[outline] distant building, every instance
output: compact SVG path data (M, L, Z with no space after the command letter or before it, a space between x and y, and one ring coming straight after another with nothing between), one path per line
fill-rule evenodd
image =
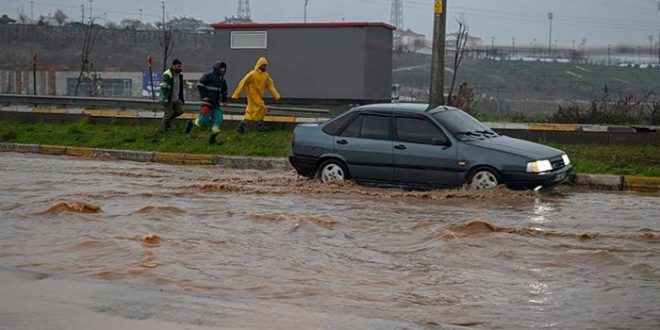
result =
M0 17L0 24L12 24L17 22L17 21L9 17L5 14Z
M258 57L266 56L270 64L269 69L279 91L284 98L291 100L339 100L361 102L389 101L391 96L392 70L392 40L394 27L384 23L317 23L235 24L219 23L213 24L216 52L229 66L228 80L231 86L235 86L245 73L253 69Z
M468 34L467 39L466 45L466 49L477 49L482 47L483 43L483 39ZM458 33L452 33L446 35L446 48L449 50L455 50L456 44L456 40L458 37Z
M401 50L412 52L415 52L422 49L426 46L426 42L425 35L417 33L409 29L399 31L400 35L400 46Z

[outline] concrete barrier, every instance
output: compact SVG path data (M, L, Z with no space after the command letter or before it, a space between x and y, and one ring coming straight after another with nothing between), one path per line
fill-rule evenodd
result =
M66 150L66 155L78 157L83 157L90 158L94 157L95 149L91 148L79 147L67 147Z
M152 152L133 151L123 150L101 149L96 148L94 154L94 158L105 159L114 159L131 161L142 162L152 162L154 158L154 153Z
M0 143L0 152L13 152L15 148L15 144L11 143Z
M171 153L155 152L153 156L153 162L159 163L170 164L184 164L185 154L177 153Z
M623 190L624 182L623 176L617 175L606 175L584 174L576 174L574 180L575 184L580 185L584 185L603 189L614 190Z
M66 151L67 147L61 146L45 145L41 145L40 148L40 152L41 154L50 155L62 155L66 154Z
M13 152L26 153L40 153L40 146L35 144L15 144Z
M624 185L626 190L660 191L660 178L654 177L629 176L625 176L624 181Z

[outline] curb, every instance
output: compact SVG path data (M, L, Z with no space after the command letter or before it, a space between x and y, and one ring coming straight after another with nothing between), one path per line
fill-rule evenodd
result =
M287 158L250 157L201 154L150 152L96 148L72 147L48 145L0 143L0 152L33 153L47 155L62 155L109 160L122 160L140 162L149 162L180 165L216 165L239 169L274 170L291 170L292 168ZM590 187L607 190L621 191L625 190L660 191L660 178L652 177L590 174L574 174L570 181L573 185Z
M626 176L624 180L625 188L627 190L632 190L653 191L660 191L660 178L653 177L631 176Z
M183 165L218 165L232 168L241 169L274 170L288 170L292 169L287 158L249 157L216 155L210 154L192 154L176 153L150 152L96 148L73 147L50 145L23 144L7 143L0 143L0 152L8 152L31 153L47 155L66 155L76 157L90 158L106 160L122 160L140 162L150 162L166 164Z
M143 162L152 162L155 154L151 152L130 151L107 149L102 149L100 148L95 150L93 158L103 159L107 159L111 160L113 159L130 161Z
M571 181L576 185L593 187L601 189L612 190L617 190L619 191L624 190L624 177L620 175L608 175L586 174L575 174Z

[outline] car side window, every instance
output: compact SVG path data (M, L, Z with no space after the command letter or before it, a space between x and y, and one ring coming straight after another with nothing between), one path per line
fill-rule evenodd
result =
M362 116L358 116L347 126L344 129L340 135L340 136L345 137L359 137L362 124Z
M403 142L426 144L435 144L433 139L446 139L446 137L436 125L425 119L422 118L396 117L396 126L397 140Z
M380 115L361 115L362 119L362 127L360 135L361 138L369 139L384 140L391 140L391 120L390 116Z

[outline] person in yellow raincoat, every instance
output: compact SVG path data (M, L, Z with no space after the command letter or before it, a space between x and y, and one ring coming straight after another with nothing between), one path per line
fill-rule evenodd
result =
M244 89L247 89L247 106L245 110L245 118L238 124L237 131L241 134L245 132L247 122L257 122L257 130L266 130L263 120L266 113L266 105L263 99L263 96L266 88L270 91L276 101L280 99L280 95L276 89L273 81L267 71L268 62L265 57L260 57L257 62L254 69L247 74L240 82L230 98L234 99L238 99L241 95Z

